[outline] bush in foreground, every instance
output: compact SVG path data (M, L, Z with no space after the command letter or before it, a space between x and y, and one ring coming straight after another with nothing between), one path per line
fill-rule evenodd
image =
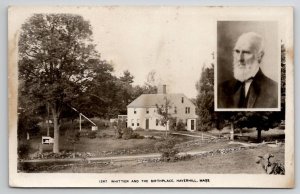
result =
M131 128L124 128L123 131L122 138L126 140L131 138L131 137L133 133L133 129Z
M177 124L176 129L178 131L186 131L186 126L182 119L180 119Z
M92 139L96 138L97 132L95 131L90 131L88 134L88 138Z
M19 158L26 158L28 156L30 147L28 143L24 142L19 142L18 147L18 154Z
M121 139L121 138L126 140L131 139L142 139L145 137L135 132L133 132L133 129L129 127L119 126L117 127L115 127L115 135L117 139Z
M156 152L157 150L160 154L161 152L161 160L165 162L172 162L176 161L177 155L179 153L178 149L175 148L176 142L176 140L174 138L168 137L157 143L155 145Z

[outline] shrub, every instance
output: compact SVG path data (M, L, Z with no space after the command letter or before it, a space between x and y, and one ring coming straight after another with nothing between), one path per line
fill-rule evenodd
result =
M75 130L69 130L65 132L65 136L66 140L73 144L80 140L80 137L81 133L79 131Z
M31 135L34 136L38 135L40 132L40 127L38 124L40 121L40 119L34 116L31 116L27 115L24 113L25 114L20 114L18 121L18 138L21 139L26 138L27 132Z
M140 128L142 127L138 127L134 130L137 131L144 131L146 129Z
M147 137L150 139L157 139L153 136L149 136L151 137Z
M113 136L106 133L97 133L96 136L98 138L106 138L113 137Z
M172 131L176 131L177 129L176 130L177 121L176 120L178 119L174 118L170 118L169 121L170 130Z
M126 121L122 120L118 120L117 125L118 128L122 128L122 129L126 128L126 124L127 126Z
M200 131L204 131L203 132L211 130L213 128L208 124L199 124L198 126L198 130Z
M181 120L183 119L180 119L177 124L176 129L178 131L185 131L186 130L185 123Z
M114 125L115 133L115 137L118 139L122 138L124 131L125 129L126 131L126 122L121 120L117 120L119 121L115 124L117 125Z
M176 160L177 156L178 152L179 153L178 149L174 148L174 147L176 144L176 140L174 138L168 137L157 143L155 145L155 149L162 154L161 156L161 160L167 162L174 162Z
M80 140L80 132L76 130L68 130L68 132L67 130L65 134L65 138L71 145L72 143L73 149L73 158L75 158L75 144L77 144Z
M95 131L91 131L89 132L87 137L91 139L97 138L96 137L97 132Z
M121 129L116 127L115 130L115 137L118 139L122 138L123 134L123 130Z
M109 120L102 119L98 118L95 118L91 119L96 125L98 128L99 129L107 129L110 125Z
M83 128L87 128L87 129L91 127L89 126L93 125L88 121L85 119L84 120L82 116L81 123L81 127ZM76 118L76 123L80 124L78 123L81 122L77 119Z
M79 131L80 137L87 137L89 134L90 130L82 129L83 130Z
M18 154L19 158L26 158L28 156L30 147L28 143L24 142L20 142L18 145Z
M115 135L117 139L120 139L121 138L126 140L131 139L142 139L145 137L135 132L133 132L133 129L129 127L127 128L116 128L115 126Z
M178 160L183 161L189 160L192 159L192 155L188 154L183 154L185 155L181 155L177 157Z
M170 118L169 123L170 121L170 130L175 131L185 131L186 129L186 125L181 118L180 120L179 118L178 122L176 118Z
M126 139L130 139L133 133L133 132L132 128L125 128L124 127L123 132L122 138L128 140Z
M143 136L139 134L134 132L131 136L130 140L131 139L144 139L144 136Z
M67 121L62 121L60 127L60 135L65 135L66 132L70 130L79 129L79 124L77 122Z

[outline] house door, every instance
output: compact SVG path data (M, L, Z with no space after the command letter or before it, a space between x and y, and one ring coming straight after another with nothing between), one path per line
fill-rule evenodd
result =
M144 128L149 129L149 119L146 119L146 127Z
M194 125L195 125L194 120L191 120L191 130L195 130Z

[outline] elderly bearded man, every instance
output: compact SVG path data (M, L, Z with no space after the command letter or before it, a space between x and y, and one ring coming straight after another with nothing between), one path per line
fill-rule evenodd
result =
M278 83L265 76L260 67L261 62L264 55L264 51L263 38L259 35L253 32L249 32L241 35L238 39L233 50L233 67L234 79L226 81L222 83L218 86L218 108L278 108Z

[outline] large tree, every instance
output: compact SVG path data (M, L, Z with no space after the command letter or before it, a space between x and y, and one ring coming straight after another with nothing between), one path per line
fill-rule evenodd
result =
M29 96L24 95L25 89L24 85L24 81L20 80L19 82L18 91L19 96L18 97L18 105L19 103L18 110L18 127L17 131L19 143L26 138L28 139L32 135L37 134L35 133L39 131L38 121L39 123L45 115L45 108L43 103L29 101L31 100L27 97ZM39 114L39 117L35 116Z
M118 89L117 93L116 94L118 100L115 103L117 106L119 110L119 114L126 114L127 112L127 105L133 101L135 96L134 95L134 88L132 84L134 81L134 76L127 70L126 69L121 77L116 80L116 85Z
M109 117L110 112L109 111L116 101L116 93L118 90L116 83L117 78L112 75L113 69L112 65L105 61L101 61L100 63L94 66L94 71L95 75L93 79L93 82L89 84L86 90L82 96L76 100L76 108L81 112L90 117Z
M22 25L18 44L19 48L19 78L24 80L26 91L26 95L31 97L29 99L34 102L39 102L48 103L52 113L54 125L54 140L53 153L59 153L59 139L60 117L64 104L70 104L74 98L78 98L81 92L85 91L87 87L87 83L91 81L94 74L91 67L99 63L99 54L95 51L95 46L92 42L92 29L90 23L81 16L69 14L35 14Z
M196 112L199 117L198 128L198 129L206 131L206 130L210 129L213 125L215 120L214 103L214 66L213 64L209 67L203 67L202 70L201 74L200 79L196 84L196 88L198 92L198 94L196 98L196 108L197 106Z

